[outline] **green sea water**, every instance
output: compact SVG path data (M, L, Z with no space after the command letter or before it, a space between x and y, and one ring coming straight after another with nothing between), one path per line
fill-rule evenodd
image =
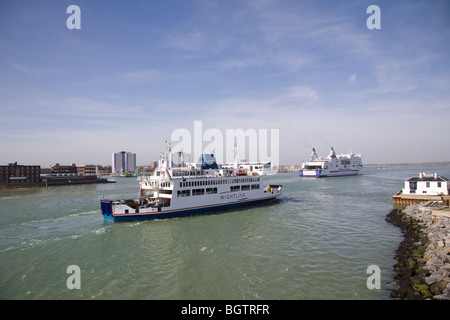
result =
M359 176L322 179L299 178L297 172L265 177L265 182L282 184L284 193L277 202L267 205L228 211L219 214L179 218L167 220L104 224L100 209L100 198L118 199L138 196L138 181L134 178L115 178L117 183L29 189L0 190L0 299L7 299L268 299L388 299L393 288L390 284L394 277L395 251L402 240L401 230L384 221L392 206L392 195L403 186L403 181L420 171L435 172L450 177L450 167L426 168L394 168L363 168ZM381 270L380 289L369 289L367 267L377 265ZM66 270L72 265L79 266L79 289L70 289L67 283L72 274Z

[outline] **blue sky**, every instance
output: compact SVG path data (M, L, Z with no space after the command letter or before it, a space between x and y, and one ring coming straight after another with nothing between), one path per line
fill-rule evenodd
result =
M339 153L349 152L364 153L364 163L450 161L449 137L450 133L450 1L316 1L272 0L96 1L39 1L3 0L0 5L0 163L40 164L43 168L53 163L89 163L110 165L112 152L124 150L136 153L139 166L159 158L164 138L168 139L176 128L193 129L194 121L201 120L204 129L280 129L280 164L298 164L309 158L311 147L315 147L320 155L327 155L331 145ZM73 3L81 8L81 30L68 30L66 8ZM373 3L381 8L381 30L368 30L366 8Z

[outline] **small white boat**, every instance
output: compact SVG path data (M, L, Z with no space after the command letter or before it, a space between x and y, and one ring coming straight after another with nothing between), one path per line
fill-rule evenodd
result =
M253 175L266 176L273 175L277 174L278 170L274 167L272 166L270 161L266 162L247 162L243 161L238 163L237 164L237 169L241 171L239 172L244 172L248 175ZM227 164L222 166L225 168L234 168L235 164Z

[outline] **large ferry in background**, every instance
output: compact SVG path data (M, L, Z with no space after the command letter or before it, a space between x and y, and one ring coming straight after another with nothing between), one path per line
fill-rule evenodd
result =
M101 199L101 209L105 222L163 219L206 213L211 213L218 210L265 203L275 199L282 194L282 185L271 185L264 186L262 177L258 175L254 176L247 175L245 169L240 169L236 166L224 168L216 163L215 155L209 154L203 154L200 158L198 163L188 163L184 165L183 160L181 167L173 167L170 146L166 144L166 149L162 156L158 167L151 176L138 176L140 186L139 197L135 199L111 200Z
M351 152L346 154L337 155L332 147L330 153L326 158L318 157L314 147L309 161L302 163L299 175L301 177L327 177L346 176L358 174L362 167L363 167L361 154L354 154Z

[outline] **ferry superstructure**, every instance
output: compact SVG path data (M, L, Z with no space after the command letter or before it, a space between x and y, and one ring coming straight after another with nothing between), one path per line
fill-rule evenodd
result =
M242 161L237 164L238 166L238 170L246 172L247 175L255 175L266 176L273 175L277 174L277 169L272 166L270 161L266 162L248 162ZM227 164L222 167L226 168L234 168L235 164Z
M363 167L361 154L354 154L351 152L346 154L337 155L332 147L330 153L326 158L318 157L314 147L309 161L302 163L299 175L301 177L327 177L346 176L358 174L362 167Z
M215 157L211 154L202 155L199 163L189 163L182 167L172 167L172 155L167 146L158 167L151 176L139 176L139 197L135 199L111 200L101 199L101 209L105 222L113 222L162 219L208 213L212 213L219 210L263 203L273 200L282 194L282 185L270 185L264 186L262 176L248 176L236 168L221 168L216 162Z

